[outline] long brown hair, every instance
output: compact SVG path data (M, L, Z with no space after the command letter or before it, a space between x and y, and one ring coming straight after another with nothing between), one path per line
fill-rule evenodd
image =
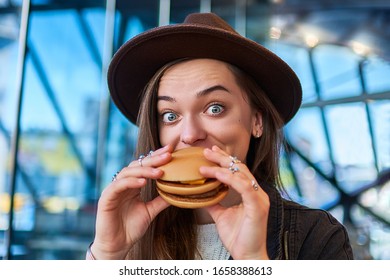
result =
M281 190L282 189L282 185L279 172L279 164L280 152L283 141L282 127L284 123L280 115L264 92L251 76L250 76L237 67L228 64L228 67L232 72L236 79L237 84L246 92L250 106L261 113L262 117L263 131L261 139L251 138L250 144L246 160L247 165L257 180L260 182L266 183L271 186L274 186Z
M129 253L128 258L135 259L194 259L197 253L196 245L197 237L197 230L195 216L192 210L178 208L171 206L160 213L152 223L143 237L132 249ZM276 187L281 186L279 177L278 166L280 144L280 129L283 123L277 112L262 90L252 78L235 66L228 65L234 75L238 84L247 94L248 101L251 107L261 112L263 120L263 134L259 139L251 138L247 159L247 165L259 182L263 182ZM167 64L157 71L146 87L144 91L138 118L138 139L136 151L136 157L151 150L155 150L161 147L158 131L157 96L160 80L167 69L184 60L178 60ZM141 198L148 201L157 196L155 182L150 180L147 186L141 190Z

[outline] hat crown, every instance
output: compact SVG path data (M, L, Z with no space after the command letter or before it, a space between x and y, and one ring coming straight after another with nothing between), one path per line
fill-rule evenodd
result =
M184 21L184 24L199 25L197 26L202 25L206 27L219 29L230 32L237 33L230 25L221 18L215 14L213 13L192 13L187 16Z

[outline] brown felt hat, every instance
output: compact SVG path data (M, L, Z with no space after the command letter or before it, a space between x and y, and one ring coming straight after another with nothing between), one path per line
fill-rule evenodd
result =
M111 97L118 108L131 122L136 123L143 89L158 69L167 63L180 58L209 58L223 61L236 66L253 77L269 98L286 123L295 115L301 104L302 94L301 85L298 78L292 69L279 57L261 45L240 35L222 19L213 13L197 13L188 15L183 23L157 27L144 32L134 37L122 45L113 58L108 70L108 84Z

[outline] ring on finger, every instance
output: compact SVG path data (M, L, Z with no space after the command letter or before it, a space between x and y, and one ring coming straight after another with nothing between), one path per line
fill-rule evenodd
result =
M229 168L228 168L232 173L233 175L236 172L240 171L238 167L233 165L237 164L242 162L236 158L238 157L233 156L229 156L229 157L231 160L230 165L229 163Z
M146 158L147 157L151 157L154 151L152 150L150 150L147 154Z
M233 175L235 172L239 172L240 171L238 167L229 167L229 169L232 173Z
M235 156L229 156L229 157L231 160L231 165L234 164L241 163L241 161Z
M237 172L240 171L238 167L237 166L233 166L236 164L232 161L230 164L228 169L232 172L233 175L236 171Z
M113 182L117 180L117 176L120 172L121 171L117 171L112 177L112 182Z
M139 156L138 161L139 164L142 168L143 166L142 162L145 157L145 154L144 156L143 154Z
M251 183L252 186L255 191L257 191L259 188L259 186L255 180L252 180Z

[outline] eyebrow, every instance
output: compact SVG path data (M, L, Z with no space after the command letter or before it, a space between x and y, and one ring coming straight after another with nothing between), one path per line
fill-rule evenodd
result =
M216 85L202 90L196 93L196 96L199 97L205 96L215 91L219 91L217 90L228 92L226 93L230 93L230 91L228 89L221 85ZM161 100L171 102L176 102L176 99L169 96L158 96L157 99L159 101Z

